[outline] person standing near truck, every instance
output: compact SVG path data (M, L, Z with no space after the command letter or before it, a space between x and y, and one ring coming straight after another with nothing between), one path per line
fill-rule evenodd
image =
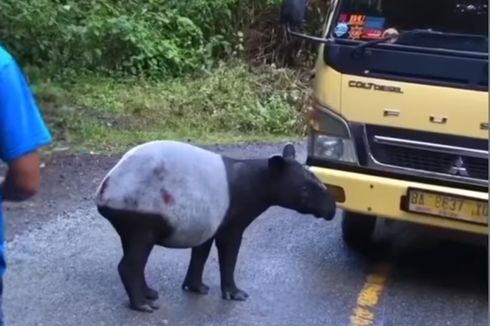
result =
M0 46L0 158L8 167L5 178L0 184L0 197L2 201L23 201L29 199L40 190L40 159L38 151L41 147L51 143L52 137L44 121L24 74L14 58L6 49ZM3 207L0 207L0 326L4 326L4 317L2 305L3 291L3 280L6 269L5 234Z

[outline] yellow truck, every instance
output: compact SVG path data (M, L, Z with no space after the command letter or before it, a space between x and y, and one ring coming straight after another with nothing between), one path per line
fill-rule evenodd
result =
M343 209L342 224L343 239L351 246L367 245L371 238L377 217L416 223L488 236L488 119L489 115L488 74L488 0L332 0L326 16L322 36L312 36L296 30L304 20L306 0L284 0L280 18L287 24L288 35L319 43L319 50L316 64L312 104L307 113L309 127L307 164L336 195L338 206Z

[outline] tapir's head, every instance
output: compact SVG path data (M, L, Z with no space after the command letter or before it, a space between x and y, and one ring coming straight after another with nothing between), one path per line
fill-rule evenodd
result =
M271 188L274 198L278 205L291 209L303 214L309 214L329 220L333 219L336 209L336 205L334 197L322 182L305 166L296 160L295 147L291 144L287 144L283 149L282 155L277 155L271 156L268 160L268 165L271 176Z

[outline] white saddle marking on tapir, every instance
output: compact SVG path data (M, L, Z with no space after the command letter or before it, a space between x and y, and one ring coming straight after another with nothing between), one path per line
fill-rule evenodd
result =
M223 220L230 204L228 180L223 159L220 155L186 143L164 140L166 141L154 141L139 145L128 151L104 178L98 188L96 194L96 204L106 206L114 209L133 210L142 213L151 213L160 215L174 230L170 237L162 241L163 245L171 247L190 247L198 245L213 236ZM101 197L100 191L103 184L108 177L109 179Z

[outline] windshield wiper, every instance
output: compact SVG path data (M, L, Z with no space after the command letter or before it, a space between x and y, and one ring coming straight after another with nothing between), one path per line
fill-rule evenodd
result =
M400 33L393 33L389 34L383 38L370 41L360 44L354 47L352 54L356 57L362 56L365 52L365 48L378 44L383 43L390 40L401 36L415 34L430 34L441 35L445 33L439 31L435 31L431 29L411 29L413 30L404 31Z

